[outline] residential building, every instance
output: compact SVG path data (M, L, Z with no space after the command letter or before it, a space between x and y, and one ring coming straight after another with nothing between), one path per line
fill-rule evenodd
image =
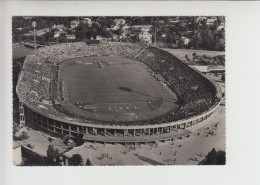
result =
M90 26L92 25L92 20L89 18L84 18L83 20L84 24L88 24L86 25Z
M181 37L181 41L182 40L184 45L187 46L189 44L190 40L189 38L185 37Z
M70 26L72 30L73 29L76 28L79 24L80 22L76 20L74 20L70 22Z
M152 42L152 35L147 31L141 31L141 34L140 32L139 37L140 41L142 41L146 43L147 44L151 44Z

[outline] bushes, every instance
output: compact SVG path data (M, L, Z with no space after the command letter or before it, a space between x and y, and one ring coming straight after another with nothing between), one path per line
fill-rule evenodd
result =
M15 123L13 121L13 135L15 135L18 130L19 132L19 126Z
M76 154L74 154L69 160L69 165L72 166L81 166L83 164L83 160L81 156L82 155Z
M87 158L86 162L86 166L92 166L92 164L89 158Z
M68 135L65 135L63 139L63 143L67 145L68 143L68 141L72 138Z
M20 140L25 140L29 138L29 137L26 131L22 131L21 135L17 138Z
M207 155L205 160L200 164L203 165L225 165L226 163L226 155L225 151L219 151L217 152L214 147Z
M221 80L225 82L225 73L223 73L221 79Z

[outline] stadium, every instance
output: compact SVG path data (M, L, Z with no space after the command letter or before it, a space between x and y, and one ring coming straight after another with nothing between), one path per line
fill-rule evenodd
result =
M109 42L91 46L83 42L76 42L43 47L33 51L27 55L18 82L16 89L20 102L20 119L22 124L51 133L62 136L67 135L89 141L109 143L143 143L170 140L177 136L184 136L190 134L186 128L197 124L212 115L220 103L221 90L215 83L182 62L170 53L155 47L129 43L117 43Z

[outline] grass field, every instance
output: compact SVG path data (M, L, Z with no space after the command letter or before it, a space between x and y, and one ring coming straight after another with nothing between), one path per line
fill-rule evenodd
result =
M205 55L209 57L214 57L218 55L225 55L225 51L212 51L202 50L198 50L182 49L163 49L171 53L175 56L180 59L185 58L185 55L188 55L189 58L193 58L192 54L195 52L196 53L198 54L196 55Z
M87 117L88 118L106 121L128 121L147 120L167 113L176 111L179 107L177 96L173 93L168 92L152 75L147 66L137 61L122 57L112 57L104 56L102 57L88 57L68 60L61 65L61 78L64 83L63 87L64 91L64 101L63 106L75 114Z

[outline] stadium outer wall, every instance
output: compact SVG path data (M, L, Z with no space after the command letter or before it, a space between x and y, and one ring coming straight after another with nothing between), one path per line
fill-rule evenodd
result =
M23 103L25 118L25 122L27 126L38 129L42 130L62 136L63 135L68 135L77 138L81 138L87 141L99 142L106 143L141 143L171 140L176 137L187 136L191 133L184 129L192 126L197 124L209 118L219 106L220 102L217 102L211 109L204 113L191 118L186 119L168 123L149 125L121 126L99 125L86 123L82 123L74 121L62 119L51 115L44 114L33 108Z
M209 118L213 114L220 104L220 101L217 101L210 109L205 112L195 116L185 119L167 123L154 124L148 125L111 125L95 124L80 122L74 120L70 120L54 116L40 111L24 102L20 98L20 103L24 110L23 112L25 125L33 128L39 130L60 136L68 135L72 137L79 138L83 139L87 141L107 143L142 143L172 140L177 137L187 136L191 133L185 128L191 127ZM198 73L211 83L211 85L215 88L216 92L216 97L220 99L221 95L221 91L218 85L213 81L209 79L195 70Z

